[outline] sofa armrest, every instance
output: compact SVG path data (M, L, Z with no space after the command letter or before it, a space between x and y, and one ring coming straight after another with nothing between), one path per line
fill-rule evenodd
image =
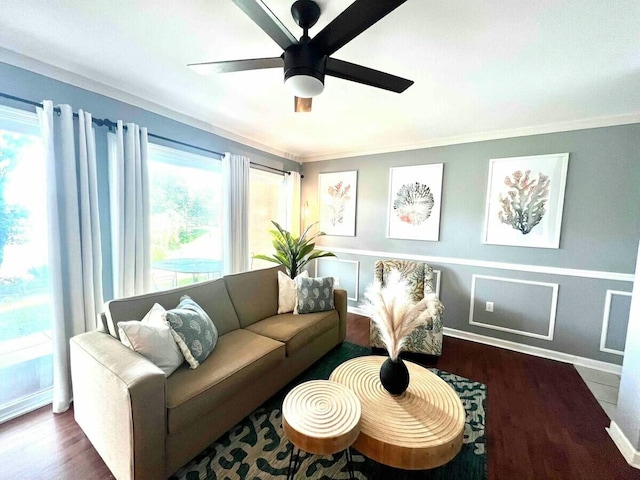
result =
M166 408L165 392L166 388L166 378L162 370L142 356L126 347L106 332L93 331L73 337L70 341L71 370L74 400L74 417L114 475L119 480L166 479L165 464Z
M347 291L343 289L336 288L334 291L334 305L338 313L339 317L339 341L341 342L345 340L346 336L347 314Z

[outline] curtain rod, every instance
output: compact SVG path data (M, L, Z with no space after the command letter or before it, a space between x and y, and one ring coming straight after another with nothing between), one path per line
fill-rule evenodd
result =
M281 173L282 174L291 175L291 171L285 171L277 168L251 161L250 160L250 165L255 165L261 167L261 168L270 170Z
M224 158L224 153L219 152L180 141L148 132L148 136L151 137L187 147L217 155L221 158ZM36 107L44 108L43 107L42 103L37 102L0 92L0 96L11 100L27 104ZM117 123L108 119L92 118L92 122L100 127L105 126L110 129L117 126ZM250 164L254 165L284 174L290 175L291 171L286 171L273 167L255 162L251 161ZM60 114L60 108L55 106L54 111ZM73 112L73 117L78 118L77 112ZM126 130L126 125L124 127Z

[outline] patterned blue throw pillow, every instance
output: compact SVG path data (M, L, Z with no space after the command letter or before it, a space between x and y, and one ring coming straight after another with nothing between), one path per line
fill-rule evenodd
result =
M218 337L218 333L217 329L208 315L197 303L188 296L184 294L181 298L179 305L175 309L166 311L166 318L168 323L172 330L172 334L182 353L192 369L197 368L210 354L213 350L217 342Z
M296 277L298 309L298 313L302 314L326 311L334 309L334 279L331 277L324 277L310 278Z

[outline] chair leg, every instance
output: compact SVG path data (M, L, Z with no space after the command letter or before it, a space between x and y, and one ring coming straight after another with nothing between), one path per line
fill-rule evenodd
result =
M353 458L351 450L351 447L347 447L346 452L347 461L349 474L349 478L352 480L355 480L355 475L353 462Z
M291 453L288 466L287 473L287 480L293 480L297 471L301 467L300 449L296 448L292 443L291 446ZM296 452L294 455L294 451Z

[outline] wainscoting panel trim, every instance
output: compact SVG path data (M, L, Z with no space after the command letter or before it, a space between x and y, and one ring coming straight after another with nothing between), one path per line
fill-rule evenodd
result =
M345 260L337 258L333 258L329 257L330 258L315 259L315 271L317 275L318 269L318 262L321 260L340 262L347 263L351 263L355 264L355 297L347 297L348 300L355 301L359 301L359 282L360 266L360 262L356 260Z
M502 331L545 340L552 341L554 333L558 296L558 284L550 283L529 281L510 278L480 275L473 274L471 284L469 323L470 325L479 326L485 328ZM543 335L536 333L474 321L474 311L476 279L482 279L512 283L526 284L551 288L552 290L552 297L550 305L548 335Z
M442 272L439 270L433 269L433 273L436 277L435 290L437 296L440 297L440 293L441 277Z
M622 351L606 347L606 342L610 318L612 299L613 295L627 296L631 297L632 293L630 292L613 290L607 290L606 294L603 318L600 345L600 351L617 355L624 356L624 351Z
M382 251L364 250L318 245L318 247L331 252L384 258L404 259L409 260L421 261L429 263L458 265L496 269L555 275L618 281L633 282L636 275L632 274L592 270L522 264L505 263L501 262L468 259L448 257L441 257Z

